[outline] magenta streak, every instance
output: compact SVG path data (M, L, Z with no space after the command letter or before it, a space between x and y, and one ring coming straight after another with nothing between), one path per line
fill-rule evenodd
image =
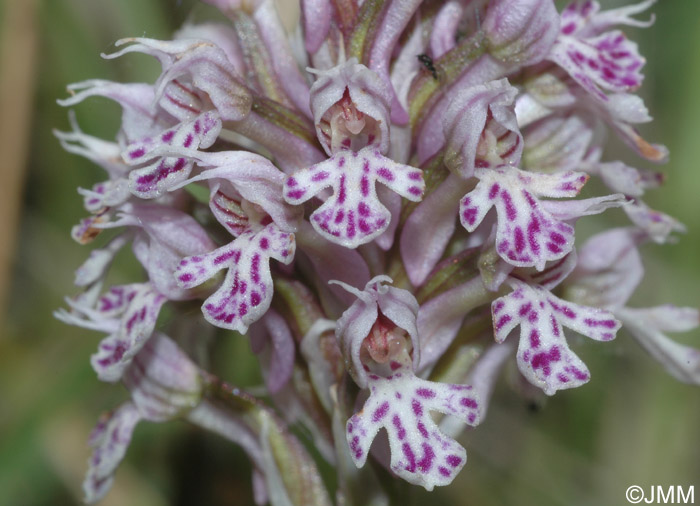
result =
M394 415L392 419L392 422L397 431L397 435L399 440L403 440L404 439L406 435L406 431L404 427L402 425L400 419L398 415Z
M426 443L422 443L424 454L423 458L417 463L418 467L421 471L425 473L429 472L433 464L433 461L435 457L435 454L431 446Z
M329 174L327 171L320 171L313 175L311 179L312 181L317 182L322 181L328 178ZM294 186L293 185L288 182L289 187L290 186Z
M389 410L389 403L386 401L380 405L375 411L373 414L372 419L373 422L378 422L384 418L388 412Z

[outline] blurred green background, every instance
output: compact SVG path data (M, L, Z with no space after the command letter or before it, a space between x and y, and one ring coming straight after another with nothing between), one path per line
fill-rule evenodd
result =
M159 72L154 60L138 55L105 62L98 53L112 51L114 41L127 35L165 38L192 13L214 12L189 0L4 0L0 5L0 105L0 146L3 158L0 208L2 253L0 351L0 505L67 505L81 503L80 485L88 456L87 437L100 412L113 408L127 397L123 388L98 382L88 362L101 336L56 322L50 314L73 292L73 272L89 251L70 240L69 229L84 213L76 186L88 187L102 176L101 169L60 149L51 129L68 130L67 113L54 100L66 96L65 85L93 77L121 81L153 81ZM533 411L506 386L499 389L486 422L464 438L470 462L451 486L428 494L416 489L411 504L508 505L625 505L624 492L629 485L695 485L696 500L700 502L700 389L673 381L623 333L611 344L575 341L576 350L590 367L594 379L587 386L555 395L540 411ZM637 306L671 303L695 306L700 305L700 0L661 0L655 7L657 23L648 30L624 30L637 41L648 61L642 93L656 121L641 128L646 139L668 145L672 161L662 169L668 176L667 185L647 196L647 202L686 223L689 232L675 245L644 247L648 276L632 302ZM141 424L104 505L227 505L252 503L250 473L243 452L180 422L159 425ZM84 132L111 139L118 125L118 108L104 99L91 99L75 109ZM240 362L250 356L246 341L233 339L223 351ZM639 167L649 167L613 140L609 155ZM578 225L580 239L604 225L598 216ZM134 264L124 260L116 266L115 279L133 279ZM700 332L673 336L680 341L700 347ZM257 381L243 369L232 367L230 380ZM604 217L623 224L622 212L614 211ZM627 3L602 1L604 8Z

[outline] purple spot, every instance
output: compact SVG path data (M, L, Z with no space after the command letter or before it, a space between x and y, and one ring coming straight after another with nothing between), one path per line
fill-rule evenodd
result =
M450 472L448 469L442 466L439 466L438 469L439 473L443 476L445 477L449 477L451 473Z
M261 238L259 245L260 244L261 249L266 250L269 248L269 240L265 237Z
M141 148L131 152L129 156L133 159L138 158L144 155L145 153L145 148L141 147Z
M418 466L421 471L425 473L429 472L432 466L434 458L435 458L435 454L431 446L426 443L422 443L424 454L423 458L418 462Z
M532 309L532 305L530 301L520 307L519 312L519 316L523 317L524 316Z
M425 388L419 388L416 390L416 394L420 397L427 399L434 398L437 394L432 390Z
M393 181L395 179L393 174L388 168L382 167L377 172L378 176L383 178L389 181Z
M495 329L497 332L501 330L506 324L512 320L511 316L506 314L499 318L499 320L497 321Z
M361 194L366 198L369 194L369 180L367 176L363 176L361 180Z
M556 232L552 232L551 234L550 232L550 238L555 244L562 245L566 243L566 238L562 235Z
M427 430L427 429L423 423L419 421L417 424L417 428L418 430L421 434L423 438L427 439L429 438L429 434Z
M404 439L406 435L406 431L405 429L402 425L400 419L398 415L394 415L392 419L392 422L397 431L397 435L400 441Z
M555 337L559 337L560 335L560 329L558 324L554 316L552 315L550 316L550 320L552 327L552 331Z
M326 179L329 175L330 174L326 171L320 171L312 176L311 180L315 182L318 182Z
M509 193L504 189L501 193L501 197L504 203L507 217L508 220L512 222L517 218L517 211L514 205L511 197Z
M520 227L515 227L514 234L514 246L517 253L522 253L525 248L525 237L523 232Z
M473 207L472 207L465 209L462 216L463 216L464 221L465 221L470 225L474 225L476 218L477 212L477 208Z
M353 211L348 211L348 220L346 234L348 238L354 238L356 234L356 230L355 226L354 215Z
M302 197L306 192L306 190L302 189L297 189L299 190L295 190L287 192L287 196L290 198L294 199L298 199Z
M261 302L261 298L260 294L256 291L252 291L250 298L251 298L251 304L253 307L257 307L260 303Z
M557 254L562 252L562 248L552 243L547 243L547 249L552 253Z
M584 322L587 326L592 327L597 327L602 326L611 329L616 327L617 323L615 320L601 320L585 319Z
M589 377L587 373L581 370L574 366L569 366L565 368L566 371L571 373L579 380L583 381L588 379Z
M345 177L343 174L340 179L338 197L338 201L341 205L345 202L346 196L345 181Z
M477 401L473 399L468 397L464 397L460 400L460 404L466 408L475 409L478 407Z
M350 448L352 452L353 452L356 459L357 459L361 458L363 454L363 450L360 447L359 442L359 438L358 436L354 436L350 444Z
M247 314L248 310L247 304L245 302L241 302L239 306L239 316L243 317L244 316Z
M533 369L542 369L545 376L549 376L551 372L551 363L561 361L561 356L559 348L557 346L553 346L548 352L539 353L533 356L531 362Z
M190 273L186 273L179 276L180 281L184 282L188 282L192 280L195 277Z
M361 232L366 235L370 233L371 229L370 225L365 220L361 219L360 219L358 223Z
M446 458L446 462L451 466L456 468L457 467L462 463L462 458L456 455L450 455Z
M229 251L220 255L214 259L213 264L218 265L233 257L234 253L234 251Z
M414 414L419 417L423 415L423 411L422 404L418 401L415 399L413 399L411 404L412 408Z
M297 185L298 184L294 177L289 177L286 182L286 185L290 187L293 187Z
M413 186L411 187L409 187L408 192L413 195L417 196L421 196L423 193L423 192L420 188Z
M540 345L540 338L539 333L536 329L532 329L532 330L529 337L530 339L530 344L533 349L539 347Z
M175 131L171 131L164 133L161 138L163 142L168 143L171 141L174 136Z
M373 422L379 422L388 413L389 407L389 403L385 401L373 414L372 419Z
M189 148L192 143L193 139L193 138L192 134L188 134L185 140L184 145L185 148Z
M406 441L402 446L402 451L408 462L408 463L404 470L411 472L415 472L416 466L415 456L409 444Z
M496 198L501 187L497 184L499 183L495 183L491 186L488 197L492 200Z
M360 216L366 217L370 215L370 210L369 206L365 203L364 202L360 202L358 206L358 212Z
M251 265L251 277L254 283L259 284L260 282L259 266L260 262L260 254L255 254L252 260Z

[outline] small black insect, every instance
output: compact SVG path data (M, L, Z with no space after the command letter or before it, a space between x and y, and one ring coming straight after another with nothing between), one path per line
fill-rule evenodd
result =
M420 62L425 66L428 71L430 71L434 79L437 80L438 76L437 71L434 65L432 58L426 54L421 54L417 56L417 57Z

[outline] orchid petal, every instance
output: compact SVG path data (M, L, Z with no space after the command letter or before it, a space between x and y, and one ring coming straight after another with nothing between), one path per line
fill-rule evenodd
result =
M214 153L200 152L179 154L189 156L203 167L211 167L197 176L181 183L183 185L198 181L209 181L211 192L210 207L216 219L234 235L238 235L240 228L246 219L241 213L242 199L258 206L284 231L294 231L300 216L300 210L288 205L283 199L281 193L284 174L266 158L258 154L242 151L224 151Z
M143 83L118 83L95 79L73 84L68 87L70 93L76 93L71 97L57 102L62 106L73 106L92 96L102 96L115 101L122 107L122 113L121 130L129 141L145 137L167 126L167 118L157 114L154 104L155 96L153 86Z
M133 431L137 423L141 420L141 416L135 405L127 402L114 412L103 416L91 434L89 442L93 449L93 453L89 463L89 468L83 483L83 488L85 495L85 502L89 504L96 503L104 497L111 487L113 482L113 476L119 464L122 460L130 443Z
M619 31L611 31L598 36L582 40L574 37L560 36L553 48L549 58L567 71L573 79L596 99L606 102L607 98L605 92L613 92L622 93L635 90L640 87L643 79L641 71L645 61L638 52L636 43L630 41Z
M163 334L155 333L138 353L124 374L123 380L125 385L130 391L133 402L144 419L155 422L165 421L189 411L200 402L202 390L202 381L198 367L172 340Z
M624 208L628 206L627 198L621 194L613 194L605 196L574 200L562 201L554 201L552 200L542 201L542 207L555 219L559 221L572 221L584 216L599 214L611 208L623 207Z
M593 306L615 308L622 307L629 299L643 278L644 271L637 245L640 241L639 233L631 228L617 228L597 234L584 243L579 250L578 261L575 271L567 282L567 292L575 299Z
M245 335L249 325L258 320L269 308L273 293L273 286L269 263L270 257L288 265L293 259L295 248L294 235L280 230L273 222L259 230L249 229L243 233L233 242L206 254L189 257L181 261L176 273L178 283L185 288L191 288L201 284L215 275L220 269L229 269L224 282L203 304L202 309L204 316L212 325L237 331Z
M645 0L637 4L625 6L601 12L599 3L594 0L577 0L566 6L561 15L562 33L588 36L600 33L604 30L618 24L640 27L650 27L654 21L654 16L648 21L639 21L630 16L647 10L657 0Z
M74 285L83 287L90 285L101 279L105 276L106 272L116 255L126 243L128 240L128 235L124 234L120 234L112 240L103 248L93 250L86 261L76 270Z
M387 153L390 144L389 133L389 105L391 97L386 84L376 73L351 58L345 63L324 71L313 71L319 75L310 90L311 107L318 138L327 154L331 156L341 150L352 148L352 139L362 133L366 135L366 139L362 138L362 145L355 146L356 150L368 145L378 147L382 153Z
M106 58L115 58L131 52L140 52L156 57L164 68L155 86L155 94L156 100L160 99L169 83L183 75L189 76L194 87L206 93L223 120L237 121L243 119L250 111L252 100L251 94L239 80L235 69L223 51L211 42L199 40L160 41L146 38L130 38L117 41L116 46L130 44L119 51L110 55L102 55Z
M662 212L650 208L643 202L639 200L635 200L623 208L632 222L646 233L651 240L659 244L673 242L676 238L670 234L677 233L686 233L686 227L676 219Z
M380 312L400 329L408 333L412 342L414 363L418 364L420 357L419 339L415 321L419 306L411 292L382 284L392 282L391 277L380 275L370 280L362 291L352 286L336 281L331 282L339 285L352 294L356 295L357 299L343 314L337 322L336 331L336 336L350 373L361 388L365 388L367 384L367 371L362 362L360 354L363 343L369 334L378 318Z
M370 447L378 431L383 428L387 431L391 453L391 469L400 477L411 483L423 486L427 490L450 483L466 462L466 451L457 442L441 433L429 413L435 411L459 417L472 425L479 424L479 403L470 386L435 383L418 378L414 375L409 355L404 352L392 365L394 373L386 378L374 375L369 375L370 396L361 411L350 418L346 426L346 435L353 460L359 468L365 464Z
M530 170L547 173L572 170L580 170L580 166L586 155L593 137L593 126L590 118L578 114L564 115L550 115L527 127L524 133L525 138L523 158L523 166Z
M388 227L391 214L381 202L377 196L375 185L379 181L396 193L412 201L419 201L422 197L425 187L421 171L413 167L397 163L383 156L378 150L368 147L358 152L342 152L325 161L308 168L296 172L285 181L284 199L291 204L300 204L308 200L325 188L331 186L334 194L310 216L310 220L315 229L330 241L340 244L348 248L354 248L372 240L384 232Z
M72 111L69 111L69 118L72 132L63 132L54 130L54 134L58 139L63 149L71 153L82 156L105 169L111 179L115 179L123 177L128 170L128 166L124 164L121 158L121 148L117 143L109 142L86 134L82 132Z
M447 143L445 149L445 164L451 169L458 172L465 178L473 177L475 168L480 168L502 165L518 165L523 147L523 140L518 127L513 107L514 99L518 91L508 83L507 78L467 88L455 94L444 116L444 132Z
M478 169L476 175L480 180L475 189L464 197L460 203L460 216L462 224L471 233L482 221L491 207L495 206L498 216L496 245L498 254L508 263L519 267L534 266L541 271L546 262L559 259L566 255L573 246L573 227L556 219L550 215L535 197L542 196L559 198L576 196L588 178L583 173L569 172L549 175L525 172L511 167L503 167L495 169Z
M102 381L115 382L121 378L125 370L153 333L160 310L166 300L165 296L156 291L148 284L134 285L132 293L126 296L130 299L120 318L119 331L102 340L99 345L97 353L91 355L91 364L99 377ZM103 297L98 304L104 307L112 301ZM123 305L112 308L111 312L122 309Z
M678 332L691 330L697 328L700 323L700 312L694 308L683 308L670 305L665 305L652 308L642 309L619 308L614 312L622 321L624 326L646 351L665 368L667 372L680 381L686 383L700 385L700 349L690 347L679 344L665 336L662 331Z
M151 161L148 166L133 170L129 175L131 193L141 198L155 198L187 178L193 166L193 162L183 157L163 156L173 149L183 148L187 149L208 148L215 142L221 129L221 121L217 113L211 111L203 114L192 120L162 132L156 139L150 138L130 144L123 155L124 160L131 165L138 165Z
M569 348L566 342L562 325L595 340L604 341L612 340L621 325L609 311L579 305L561 300L542 288L530 286L520 282L513 281L514 292L497 299L492 303L492 311L495 340L502 343L514 328L520 325L520 340L517 354L518 366L522 374L534 385L539 387L548 395L552 395L558 390L577 387L587 382L590 377L587 367Z
M186 40L190 39L206 40L212 43L223 51L234 68L239 75L244 75L246 71L243 54L234 29L227 25L222 23L207 23L197 24L187 23L174 33L174 39L179 40Z

